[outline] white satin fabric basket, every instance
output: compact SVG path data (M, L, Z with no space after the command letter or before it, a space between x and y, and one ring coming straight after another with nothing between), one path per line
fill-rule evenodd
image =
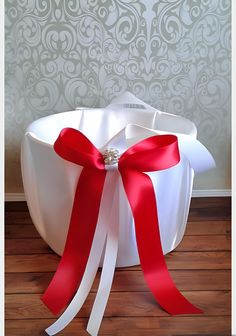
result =
M156 196L162 246L165 254L171 251L180 243L185 231L191 197L194 174L201 172L214 167L214 160L206 148L196 139L197 133L195 125L185 118L156 110L127 92L114 100L105 108L80 108L73 111L59 113L35 120L27 129L23 139L21 157L23 183L27 202L32 219L40 235L49 246L58 254L62 254L67 234L76 186L82 167L66 161L59 157L53 150L53 145L61 130L66 127L71 127L79 130L85 134L100 151L112 147L118 148L121 153L138 141L156 134L175 134L178 138L181 159L178 165L166 170L150 173ZM115 203L116 211L120 212L119 223L118 254L116 263L116 267L123 267L139 264L133 219L130 208L123 189L121 188ZM102 211L109 213L110 205L107 209L103 207ZM109 193L109 187L105 191Z

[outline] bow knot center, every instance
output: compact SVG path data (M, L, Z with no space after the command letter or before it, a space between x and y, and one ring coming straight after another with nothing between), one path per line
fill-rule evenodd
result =
M119 157L119 151L117 149L113 148L109 148L107 149L103 152L103 156L105 165L116 165L118 163Z

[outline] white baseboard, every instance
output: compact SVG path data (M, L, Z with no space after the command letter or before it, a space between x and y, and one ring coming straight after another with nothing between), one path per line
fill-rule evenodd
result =
M227 197L231 196L231 189L212 189L210 190L193 190L192 195L192 197ZM5 193L5 201L11 202L12 201L25 201L25 197L24 193Z
M193 190L192 195L192 197L230 197L232 193L231 190L232 189L212 189L208 190Z

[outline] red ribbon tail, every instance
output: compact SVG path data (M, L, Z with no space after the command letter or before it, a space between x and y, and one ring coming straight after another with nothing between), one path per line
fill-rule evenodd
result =
M134 216L137 243L140 260L145 279L149 288L160 305L164 310L173 315L182 314L199 314L203 312L200 309L191 304L179 291L176 287L168 271L162 249L159 229L157 209L155 196L151 179L147 174L131 170L123 170L121 173L125 190Z
M105 170L98 170L87 168L83 168L78 183L75 196L70 224L64 251L56 272L47 289L41 298L47 307L55 314L59 313L61 309L65 307L69 303L80 284L85 270L91 247L96 227L99 211L102 193L105 180L106 172Z

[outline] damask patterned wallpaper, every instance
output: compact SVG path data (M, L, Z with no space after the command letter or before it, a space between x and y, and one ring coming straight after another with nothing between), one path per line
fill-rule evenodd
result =
M20 144L24 131L30 122L42 116L75 108L80 105L87 106L105 106L113 98L127 89L143 100L161 110L187 117L197 124L198 138L205 144L215 157L217 166L215 170L198 177L195 181L195 189L217 189L230 187L230 82L231 66L230 59L231 37L230 22L231 2L226 0L59 0L5 0L6 15L5 24L6 28L5 51L6 59L5 74L6 78L5 95L6 108L5 112L6 144L6 192L22 192L22 186L20 168Z

